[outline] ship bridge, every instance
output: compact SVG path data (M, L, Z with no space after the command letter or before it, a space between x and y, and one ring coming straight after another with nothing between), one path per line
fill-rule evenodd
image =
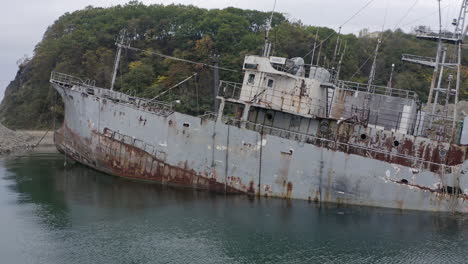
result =
M331 119L357 123L379 129L408 134L414 133L418 119L417 113L419 104L417 96L414 92L388 87L343 81L335 81L333 72L319 67L311 67L307 70L301 57L290 59L274 57L246 56L243 67L245 74L242 83L237 83L221 81L218 98L223 101L222 107L225 108L224 101L238 106L235 110L224 111L228 114L237 113L237 119L255 123L268 124L290 130L290 124L295 122L299 124L308 123L313 119Z
M220 88L220 96L229 102L252 105L256 107L274 110L298 115L311 118L312 117L323 116L327 116L327 105L330 100L327 89L322 85L330 81L331 74L326 70L322 68L312 68L310 72L311 78L306 78L306 69L302 58L296 58L290 59L274 57L246 56L243 67L245 73L244 78L242 83L234 83L221 81Z

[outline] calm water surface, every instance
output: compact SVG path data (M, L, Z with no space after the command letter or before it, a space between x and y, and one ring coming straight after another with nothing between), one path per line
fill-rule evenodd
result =
M79 165L64 167L64 159L60 154L43 152L12 157L0 157L0 263L350 263L468 263L468 220L466 216L436 215L427 213L353 207L319 206L303 201L287 201L275 199L252 199L242 196L225 196L187 190L177 190L156 185L139 183L104 175Z

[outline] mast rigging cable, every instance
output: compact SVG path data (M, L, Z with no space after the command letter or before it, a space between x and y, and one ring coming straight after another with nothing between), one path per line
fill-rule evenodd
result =
M395 31L403 21L403 20L407 18L407 17L414 8L419 1L420 0L415 0L415 1L405 14L394 27L393 31ZM361 70L366 64L374 55L374 53L372 53L367 59L358 69L352 76L351 79L353 79ZM382 36L381 43L383 43L385 39L386 40L385 36L383 36L383 32L382 31Z
M171 90L177 87L186 82L197 75L197 73L194 73L194 74L180 82L166 90L161 93L150 100L152 101L157 99Z
M341 25L340 26L339 28L341 28L344 26L357 16L366 8L376 0L369 0L368 2L355 13ZM319 45L312 50L307 53L303 58L307 57L309 55L316 50L316 49L321 47L324 43L334 35L337 33L335 32L333 32L328 36L322 41L321 41Z
M200 65L211 68L215 69L219 69L232 72L238 72L238 71L226 68L215 66L203 63L192 61L171 56L156 52L144 50L137 48L125 45L121 45L121 47L131 50L144 52L159 56L165 58L183 62L191 64Z

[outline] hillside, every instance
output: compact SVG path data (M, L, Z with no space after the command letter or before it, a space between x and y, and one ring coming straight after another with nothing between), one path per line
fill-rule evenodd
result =
M263 46L266 22L270 13L232 8L207 10L192 6L172 5L144 5L135 1L124 5L105 9L90 7L71 13L66 13L47 29L42 41L36 46L33 57L20 65L16 78L7 87L5 97L0 107L0 122L11 128L34 128L51 126L53 113L61 116L63 108L54 104L56 94L50 87L48 82L51 71L57 71L96 81L97 86L110 87L116 38L125 27L132 38L131 46L212 65L212 54L220 54L220 66L231 69L241 69L244 54L260 54ZM209 68L170 60L144 53L124 50L116 84L118 90L150 98L196 72L197 77L165 96L165 100L182 100L178 110L194 114L201 114L211 109L212 97L213 71ZM419 41L414 37L397 30L384 32L384 40L378 62L376 83L386 85L392 64L397 64L394 85L398 88L417 91L421 99L425 101L432 71L415 65L404 64L399 60L402 52L427 56L434 56L436 44ZM274 14L272 36L273 56L302 57L312 49L317 28L297 22L290 21L280 14ZM343 39L347 42L347 50L342 71L342 78L366 83L371 65L369 58L373 52L377 40L372 38L359 38L353 35L343 35ZM324 45L320 59L323 65L331 65L337 37L336 33ZM220 71L222 80L239 81L242 76L241 72ZM319 40L326 39L334 30L327 28L319 28ZM464 96L468 81L464 78L462 87ZM310 63L310 55L304 59Z

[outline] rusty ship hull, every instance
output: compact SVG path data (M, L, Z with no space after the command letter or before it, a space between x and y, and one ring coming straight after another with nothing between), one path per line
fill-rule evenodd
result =
M65 106L64 126L55 134L56 145L59 150L78 162L108 174L169 185L229 193L245 194L261 196L367 206L430 211L468 213L468 184L466 147L438 142L428 139L329 120L309 120L307 128L302 131L293 132L253 123L239 124L227 121L219 116L209 116L196 117L172 111L161 106L150 106L124 94L88 85L51 79L52 86L62 95ZM321 128L324 121L328 123L327 134Z

